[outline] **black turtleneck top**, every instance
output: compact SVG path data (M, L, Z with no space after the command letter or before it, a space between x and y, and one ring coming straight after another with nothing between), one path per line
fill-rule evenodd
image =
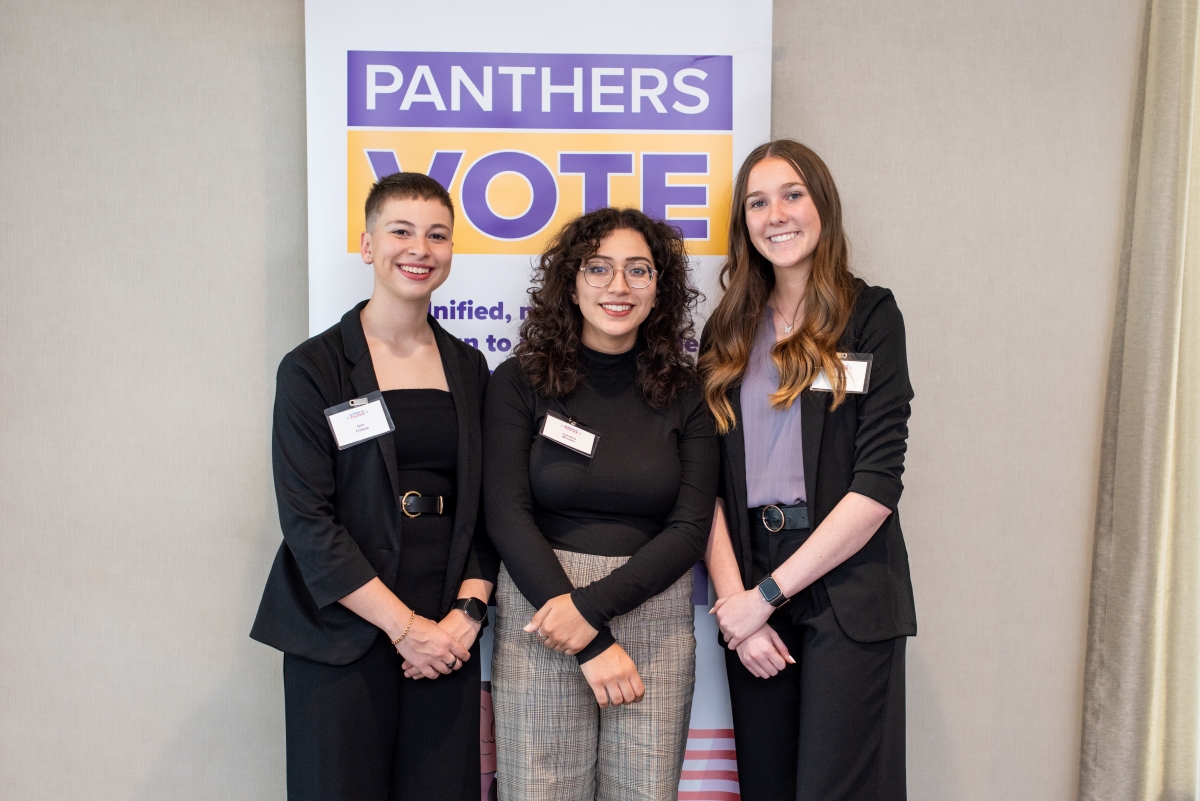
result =
M484 503L489 533L517 587L536 609L554 596L569 593L582 616L601 633L577 656L582 664L616 642L605 624L669 587L703 556L712 518L717 485L719 449L714 427L697 385L680 393L669 407L655 410L646 401L636 383L636 349L622 354L605 354L582 348L586 381L563 401L538 399L512 358L496 369L488 387L484 425ZM608 556L630 556L628 562L601 580L574 589L552 549ZM566 415L600 436L591 459L539 435L547 408Z

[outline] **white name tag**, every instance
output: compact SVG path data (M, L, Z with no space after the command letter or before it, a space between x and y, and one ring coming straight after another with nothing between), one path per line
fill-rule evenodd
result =
M845 368L846 392L854 394L865 394L868 390L873 354L839 353L838 355ZM822 369L814 380L811 386L812 390L832 391L833 387L826 373Z
M553 412L547 412L540 434L547 439L589 457L593 456L599 435L580 426L568 420Z
M376 391L367 395L325 410L325 414L338 445L339 451L396 430L380 391Z

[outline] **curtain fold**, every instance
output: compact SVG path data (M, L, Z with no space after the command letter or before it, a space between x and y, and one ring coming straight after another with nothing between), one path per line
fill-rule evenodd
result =
M1197 118L1197 0L1150 0L1144 35L1142 79L1133 139L1126 224L1106 402L1094 550L1085 686L1079 797L1083 801L1195 801L1200 795L1200 557L1200 308L1200 122Z

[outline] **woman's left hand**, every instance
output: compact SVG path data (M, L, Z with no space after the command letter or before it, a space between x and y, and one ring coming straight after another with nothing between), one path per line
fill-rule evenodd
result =
M598 633L579 613L568 593L550 599L534 616L529 624L524 627L525 632L536 633L546 646L569 655L577 654L593 640Z
M472 647L483 625L474 621L463 611L458 609L452 609L437 625L446 632L468 650ZM416 679L424 678L421 671L406 660L402 664L405 677Z
M748 637L760 629L775 610L768 604L756 587L717 600L709 614L716 614L720 630L725 639L730 650L735 650Z

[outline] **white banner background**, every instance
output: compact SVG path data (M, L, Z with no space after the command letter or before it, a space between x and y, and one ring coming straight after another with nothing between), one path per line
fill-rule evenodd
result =
M699 212L667 204L668 219L707 216L710 237L690 245L709 254L692 256L699 283L711 303L714 298L733 172L751 149L769 138L771 85L771 0L668 2L618 0L599 5L522 1L445 0L437 3L307 0L306 17L309 251L309 331L315 335L337 322L347 309L371 294L373 273L351 246L362 229L361 206L372 175L362 143L394 152L402 169L427 171L430 148L464 153L449 188L459 209L452 274L433 299L443 326L484 350L493 369L506 355L501 339L514 343L529 282L531 258L563 217L583 210L579 176L564 176L557 163L547 163L559 186L555 220L537 235L513 242L496 242L495 253L462 212L462 177L486 150L513 150L512 144L487 148L488 138L515 140L522 151L627 150L634 154L657 152L670 134L670 150L678 152L680 141L696 141L695 150L708 152L708 176L667 176L666 186L707 185L708 206ZM588 54L620 64L622 53L632 59L671 56L726 56L732 58L732 124L702 131L646 129L646 118L632 116L628 94L607 92L598 102L623 105L620 121L602 128L507 126L516 115L499 114L496 128L457 125L451 113L445 126L365 125L348 110L349 52L486 54ZM680 798L690 801L730 801L738 796L725 672L702 575L696 595L697 681ZM411 105L429 120L438 103L423 99L433 90L408 69L397 92L376 94L379 107L395 110L411 88L420 88ZM459 308L466 299L494 310L503 303L501 319L446 318L452 299ZM641 204L641 195L630 182L646 178L612 176L612 204ZM485 731L481 737L484 754L483 798L494 797L492 737ZM541 100L538 74L525 78L526 113ZM450 86L435 70L430 73L445 106L451 103ZM498 108L512 76L497 73L494 84ZM497 188L529 192L532 188L511 184L490 184L484 197L494 202ZM569 108L573 98L567 92L552 97L555 110ZM555 65L554 85L571 83L571 72ZM489 680L490 627L484 641L484 681ZM501 217L514 217L534 201L509 209L495 208ZM583 100L596 102L593 82L583 81ZM479 106L465 85L461 92L463 108ZM485 729L490 728L490 694L484 693ZM481 86L482 68L466 68L475 85ZM624 78L611 71L604 85L618 87ZM375 83L383 88L395 79L383 74Z

